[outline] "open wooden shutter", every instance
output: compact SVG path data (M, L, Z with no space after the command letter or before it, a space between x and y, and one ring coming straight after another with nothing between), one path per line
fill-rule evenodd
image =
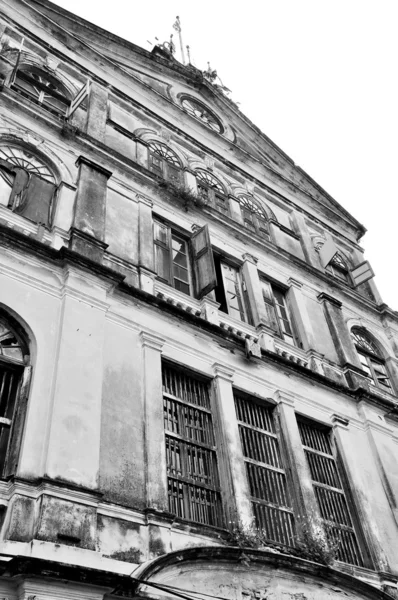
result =
M374 273L368 261L365 261L353 268L350 273L352 277L355 288L356 287L374 277Z
M20 204L13 210L26 218L36 223L48 226L50 222L52 203L55 191L57 186L53 183L46 180L34 174L31 173L28 184L23 192Z
M264 304L267 315L267 325L275 331L279 336L280 332L276 312L273 292L271 285L268 281L261 280L261 285L263 296Z
M22 203L23 199L24 193L29 183L29 173L24 169L14 168L15 177L12 190L10 197L8 206L13 210L17 209Z
M319 254L322 266L326 268L327 266L338 252L338 249L335 244L333 240L329 238L319 250Z
M210 239L209 230L207 225L204 226L192 234L190 242L191 248L192 262L195 279L195 296L200 299L214 289L217 285L217 279Z
M181 176L181 169L178 167L170 163L167 163L166 170L167 168L167 178L170 182L171 181L177 185L181 184L182 179Z

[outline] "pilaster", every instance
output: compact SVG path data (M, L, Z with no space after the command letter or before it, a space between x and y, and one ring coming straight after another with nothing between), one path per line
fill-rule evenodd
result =
M220 433L219 453L220 457L219 463L221 487L224 492L223 502L227 515L227 521L238 521L243 524L251 524L253 518L251 508L250 497L237 420L236 415L233 391L233 380L234 370L227 366L219 363L213 363L215 404L218 416L218 425Z
M51 420L48 424L49 434L44 462L44 474L54 479L61 479L93 489L98 487L100 441L104 332L106 312L109 306L107 302L107 293L111 285L69 266L65 270L63 293L58 330L58 344L55 373L53 383ZM21 455L21 471L23 471L24 455ZM43 436L46 431L46 424L43 423Z
M390 571L387 557L383 549L381 534L370 503L368 499L368 491L364 486L359 465L355 463L353 459L357 450L350 428L349 420L345 417L334 413L331 418L334 436L339 453L343 466L344 472L350 484L350 491L353 496L358 514L358 521L361 529L358 533L363 533L366 541L366 545L370 552L371 558L376 570L383 571ZM376 485L373 480L372 485Z
M140 335L143 361L142 369L144 402L145 442L146 497L147 507L159 511L168 511L167 471L164 424L163 405L162 374L161 355L165 340L157 335L143 331Z
M303 517L303 520L307 525L309 532L315 539L319 539L323 534L323 524L320 513L314 490L310 471L303 447L294 408L295 404L294 394L279 390L275 395L275 399L278 403L278 411L280 418L280 422L284 445L287 453L288 462L292 467L290 471L293 482L293 499L295 507L295 514ZM298 525L300 529L302 523L299 519Z

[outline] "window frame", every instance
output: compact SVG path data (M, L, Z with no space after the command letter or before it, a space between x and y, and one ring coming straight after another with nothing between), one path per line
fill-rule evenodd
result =
M394 394L395 392L390 375L386 366L384 358L374 342L365 330L355 327L353 327L351 331L351 336L363 371L367 373L366 377L370 384L375 387L388 393ZM368 348L364 347L355 336L362 336L363 340L363 344L367 344ZM387 381L388 385L380 384L380 379ZM375 365L381 366L381 371L377 371ZM380 373L384 377L380 378Z
M154 254L155 268L157 279L165 283L177 291L186 295L192 297L194 288L193 284L192 267L191 262L189 238L167 223L157 218L153 218L153 234ZM174 240L181 242L185 245L186 267L177 264L176 266L187 270L187 281L183 281L180 277L175 276L174 272L173 243ZM158 253L161 250L168 253L168 276L166 278L159 274ZM166 229L166 234L167 242L165 243L156 238L156 226ZM188 292L181 289L175 285L175 279L188 286Z
M352 558L357 551L358 561L348 561L341 558L342 553L346 553L345 558L349 558L347 540L339 548L340 558L336 559L346 564L362 567L369 566L369 557L360 524L356 508L354 504L350 487L345 471L340 458L335 437L331 427L302 415L296 414L297 424L304 453L310 474L311 483L324 527L325 535L329 535L332 528L351 534L354 541L352 549ZM313 436L314 445L323 446L323 451L306 443L304 428L308 428L319 433L317 441ZM343 499L339 506L337 502L327 498L328 493ZM340 521L345 519L348 523L341 523L334 519L323 517L326 514L339 517ZM322 480L333 480L334 486ZM320 482L314 478L321 472ZM322 489L323 493L317 493L317 489ZM315 458L309 460L308 455ZM322 473L322 464L324 468Z
M248 306L248 301L245 290L246 287L240 267L232 263L222 256L218 256L218 260L220 268L221 280L223 288L223 292L228 315L235 320L245 323L250 323L250 306ZM235 295L238 299L238 306L240 299L241 308L232 307L230 301L228 294L234 295L232 291L228 289L228 281L235 283ZM227 278L224 270L229 269L234 271L236 275L236 281ZM235 312L239 312L241 318L237 318Z
M260 236L266 236L269 242L270 238L270 234L267 214L258 201L252 196L248 194L240 194L237 198L244 226L250 231L255 233ZM249 213L250 218L246 217Z
M32 101L39 106L59 117L66 117L69 106L71 102L71 98L62 82L58 78L51 74L47 73L45 69L31 65L23 65L17 69L9 87L22 96ZM65 105L65 109L57 108L47 102L45 98L46 95ZM19 79L26 83L34 88L39 88L38 97L26 89L19 83ZM33 77L31 73L34 73L48 82L47 85ZM51 90L48 84L59 87L63 93Z
M296 536L296 527L294 491L290 475L290 470L278 421L277 407L261 399L234 388L233 392L236 418L238 426L243 459L245 463L247 480L253 515L258 527L264 530L274 530L274 537L268 537L271 543L294 547ZM267 495L272 496L271 500L267 499ZM262 461L258 457L268 459ZM286 504L282 504L282 500L286 500ZM271 514L267 515L267 508Z
M30 355L29 348L25 333L16 321L4 311L0 309L0 323L3 327L3 331L0 336L0 445L2 452L0 459L0 480L16 473L29 392L32 369L29 363ZM19 358L4 354L3 342L7 337L7 331L16 342L16 346L11 345L10 348L19 348ZM8 390L8 396L5 406L3 402L7 384L7 374L9 379ZM12 384L15 388L10 392ZM13 397L9 398L12 392Z
M213 208L222 215L230 217L231 213L229 203L229 199L223 185L213 173L204 169L198 169L195 171L195 175L197 186L197 190L198 196L204 200L206 204ZM213 183L209 182L213 179Z
M166 473L168 492L169 509L177 518L204 526L224 528L225 522L222 498L220 464L218 446L217 417L213 401L211 380L172 362L162 360L162 389L164 428L166 451ZM203 502L201 516L203 520L191 518L192 508L198 509L198 496L190 491L189 486L204 494L213 495L214 502L212 506L214 522L208 522L204 519ZM167 373L175 374L176 378L185 379L185 386L181 384L180 388L184 392L180 396L166 391ZM200 398L200 389L205 390L206 401L193 402L192 397ZM176 379L175 388L179 387ZM210 483L202 480L208 478ZM183 489L182 495L177 494ZM202 435L203 439L196 439Z
M278 337L293 347L300 347L300 342L297 334L293 315L287 296L288 290L277 284L265 277L260 276L260 282L264 305L267 312L270 323L274 323L276 325L271 327L275 332ZM269 298L266 297L264 287L266 284L271 293ZM280 294L283 300L283 306L277 300L276 294ZM290 334L286 332L283 325L286 321L290 330ZM282 309L286 312L286 317L282 317Z
M166 143L154 140L148 141L148 163L149 169L158 176L173 182L179 185L182 183L182 178L183 174L181 161L177 155ZM156 163L157 160L158 166Z

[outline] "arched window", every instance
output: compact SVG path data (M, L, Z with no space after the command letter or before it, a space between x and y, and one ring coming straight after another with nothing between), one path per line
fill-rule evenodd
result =
M51 225L54 198L57 187L55 176L48 166L37 156L23 147L8 144L0 146L0 204L36 223L47 226Z
M205 202L220 212L226 215L229 215L229 210L228 199L226 195L224 187L218 179L210 172L203 169L198 169L196 172L196 177L199 196L203 198Z
M345 260L339 251L332 259L326 268L326 271L330 273L334 276L348 283L352 282L350 281L349 269L347 265Z
M63 85L57 78L43 70L33 66L24 65L18 69L10 86L17 92L35 102L56 115L61 116L65 115L70 103L69 95Z
M189 114L195 118L199 120L209 128L218 133L223 133L223 128L218 118L204 105L200 102L194 98L185 96L181 101L182 106L185 111Z
M149 160L149 169L161 177L179 184L182 178L181 163L177 155L164 143L152 141L148 144Z
M371 384L380 388L391 393L392 388L386 368L384 359L379 349L376 344L367 332L363 328L354 327L351 332L354 343L363 369L366 373L368 379Z
M17 459L28 387L27 366L29 359L29 350L23 333L17 324L13 323L1 310L0 315L0 477L5 477L14 471ZM18 412L18 420L16 418Z
M248 195L240 195L238 199L240 206L243 220L245 227L262 235L265 234L269 239L269 232L267 216L261 205L252 197Z

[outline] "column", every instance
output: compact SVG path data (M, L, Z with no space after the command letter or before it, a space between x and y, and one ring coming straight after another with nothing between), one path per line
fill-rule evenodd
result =
M146 454L146 463L144 467L146 471L146 506L156 511L168 511L167 471L164 424L161 353L165 340L158 336L143 331L140 335L142 347L142 359L144 406L144 419Z
M106 245L104 242L107 187L107 181L112 173L86 157L80 156L76 162L79 169L75 213L73 225L71 229L70 248L92 260L101 262Z
M383 546L380 540L382 537L376 520L369 502L369 492L364 485L362 477L363 465L366 461L366 457L360 456L353 433L349 426L349 421L339 415L332 415L333 431L339 453L342 461L345 474L350 484L350 490L354 498L355 504L358 514L358 519L370 553L372 561L376 570L389 572L390 570L387 557L383 549ZM374 476L376 475L374 465L368 465L373 471L373 475L368 484L371 480L373 487L378 485ZM354 459L358 457L357 464Z
M138 232L139 238L138 242L139 254L139 264L138 262L141 289L152 294L154 293L155 268L154 259L154 241L153 234L152 201L137 194L138 205L139 223Z
M223 502L228 522L237 522L243 525L250 525L253 518L245 465L243 457L235 408L232 383L234 371L228 366L218 363L213 363L214 376L214 394L220 434L219 441L219 466L221 487L223 491Z
M105 140L105 135L107 118L108 104L108 90L92 80L90 87L90 91L88 101L88 105L86 129L86 134L103 143Z
M318 541L324 538L324 530L322 521L312 482L311 475L306 457L303 448L294 409L295 402L293 394L283 391L276 391L275 398L278 403L278 409L284 445L286 449L289 464L291 467L291 477L293 481L293 498L296 518L298 518L298 531L303 524L307 525L309 535Z
M249 301L253 319L254 326L268 325L267 313L265 308L257 266L258 259L250 254L246 253L242 255L243 261L242 272L247 291Z

